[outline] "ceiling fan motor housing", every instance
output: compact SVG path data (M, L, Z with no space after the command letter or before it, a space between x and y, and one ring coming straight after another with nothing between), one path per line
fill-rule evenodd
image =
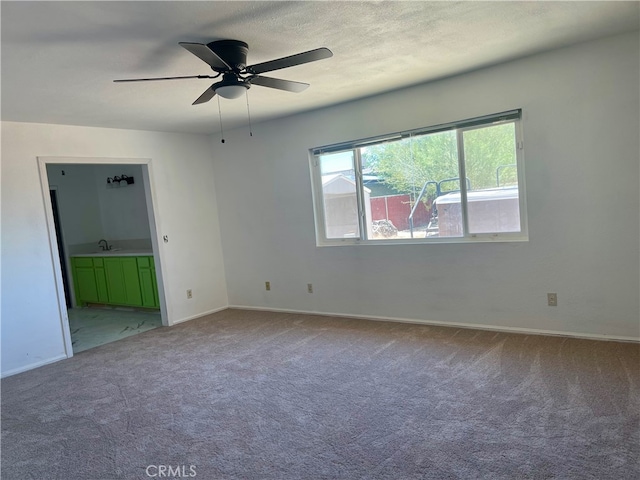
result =
M208 43L207 46L237 72L242 71L246 66L248 50L248 44L244 42L236 40L220 40ZM228 70L223 64L219 68L212 66L215 71L224 72Z

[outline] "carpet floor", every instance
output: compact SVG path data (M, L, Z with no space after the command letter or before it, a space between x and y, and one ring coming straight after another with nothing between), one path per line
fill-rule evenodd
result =
M1 380L2 419L1 477L5 479L69 479L76 480L170 478L236 479L640 479L640 345L304 315L228 310L172 327L155 329L80 353L72 358Z

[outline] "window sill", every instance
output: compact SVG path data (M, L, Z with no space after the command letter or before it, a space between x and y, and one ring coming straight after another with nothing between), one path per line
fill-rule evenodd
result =
M358 239L319 240L315 243L317 247L353 246L366 245L424 245L447 244L466 244L489 243L517 243L530 241L528 235L519 233L510 235L505 234L499 235L482 235L463 237L431 238L397 239L362 240Z

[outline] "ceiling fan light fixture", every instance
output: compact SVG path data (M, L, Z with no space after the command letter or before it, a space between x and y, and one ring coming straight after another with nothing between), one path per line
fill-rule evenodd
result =
M220 96L227 99L233 99L237 98L241 96L246 92L248 88L248 84L242 83L230 85L223 85L215 88L215 92Z
M241 97L252 85L256 85L289 92L300 92L306 89L310 84L262 76L262 73L278 70L321 60L334 55L328 48L323 47L297 54L247 66L246 61L248 50L248 43L236 40L219 40L205 44L189 42L179 42L179 45L209 65L217 75L213 76L205 75L147 78L113 80L117 82L132 82L200 78L204 79L217 78L222 74L222 81L215 83L205 90L191 105L198 105L208 102L216 95L228 99L235 99Z

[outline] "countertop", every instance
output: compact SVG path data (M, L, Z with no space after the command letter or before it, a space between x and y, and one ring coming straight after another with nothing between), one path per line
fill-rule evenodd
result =
M71 254L70 257L95 257L118 256L153 256L153 251L146 249L119 249L115 248L108 251L98 251L87 253Z

